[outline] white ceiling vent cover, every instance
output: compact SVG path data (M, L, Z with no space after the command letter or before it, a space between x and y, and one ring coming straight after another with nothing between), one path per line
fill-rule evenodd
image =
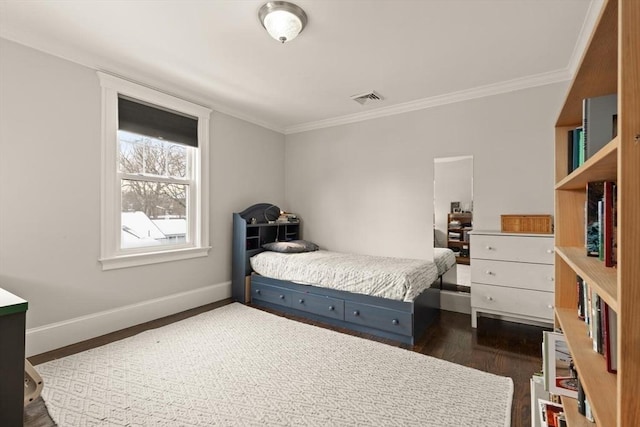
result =
M374 91L373 91L365 93L351 96L351 100L352 99L362 105L369 104L367 103L382 101L384 98L378 93Z

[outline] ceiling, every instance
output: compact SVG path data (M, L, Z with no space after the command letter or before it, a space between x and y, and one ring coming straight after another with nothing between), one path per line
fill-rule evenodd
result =
M602 0L294 0L308 14L309 24L296 39L283 45L272 39L260 24L257 13L264 0L110 0L0 0L0 36L78 63L150 85L214 109L284 133L290 133L418 109L451 102L570 79L601 7ZM374 90L383 96L384 100L361 105L350 97Z

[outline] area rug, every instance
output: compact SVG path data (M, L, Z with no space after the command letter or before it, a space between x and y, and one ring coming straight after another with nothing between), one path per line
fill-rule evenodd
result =
M509 426L513 390L512 380L384 344L297 322L236 303L173 324L100 347L36 366L45 383L42 394L52 418L61 426L265 426L356 426Z

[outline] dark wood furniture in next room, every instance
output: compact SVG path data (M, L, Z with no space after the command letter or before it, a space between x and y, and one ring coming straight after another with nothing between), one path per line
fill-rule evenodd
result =
M472 230L473 213L469 212L463 213L449 213L447 223L447 247L456 252L456 260L458 264L470 265L470 243L469 234Z

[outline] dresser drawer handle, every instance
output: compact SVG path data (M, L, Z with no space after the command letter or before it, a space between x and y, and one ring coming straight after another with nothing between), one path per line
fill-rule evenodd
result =
M299 299L299 303L302 304L304 304L304 299Z
M554 281L554 277L549 277L548 280L552 282Z
M281 294L280 296L279 294L279 298L281 299L285 299L285 296Z
M554 307L554 305L550 304L547 306L549 309L553 309Z
M488 250L493 250L495 249L491 246L487 245L486 248Z
M555 253L554 252L554 250L550 249L546 250L546 253L551 254Z
M495 275L495 273L489 270L488 269L485 273L488 275Z
M392 324L397 325L399 323L398 319L392 319Z
M328 309L331 311L335 310L334 309L334 306L333 305L329 305Z
M357 310L356 309L353 313L354 316L359 316L360 314L361 313Z
M259 289L257 289L256 292L256 294L261 294L261 290Z
M491 296L486 296L486 300L491 301L493 301L493 297Z

